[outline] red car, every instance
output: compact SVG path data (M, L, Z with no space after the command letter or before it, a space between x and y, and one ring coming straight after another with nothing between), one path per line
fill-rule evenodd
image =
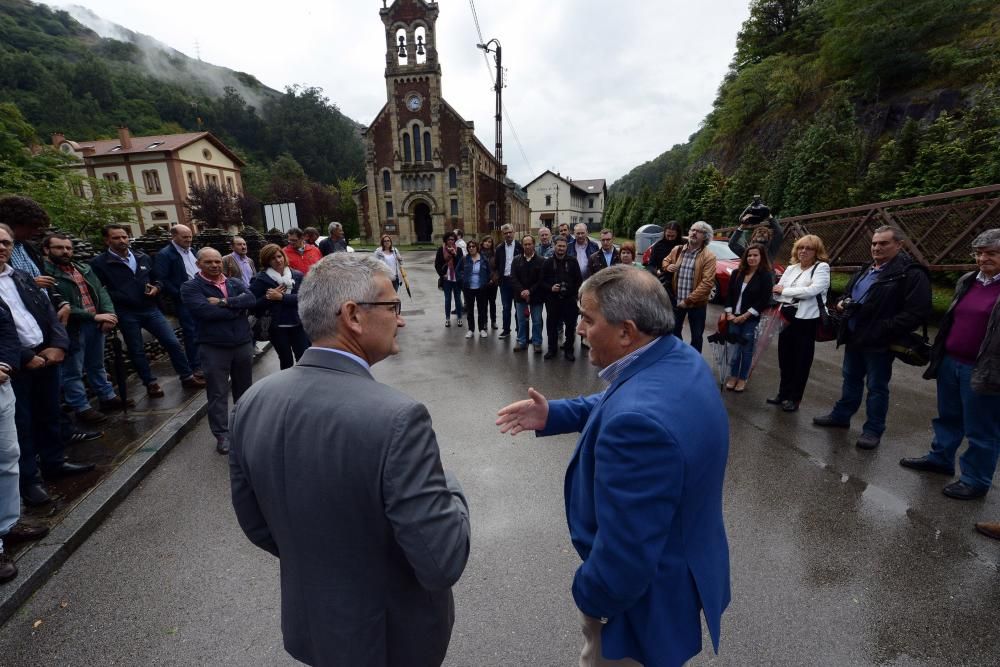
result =
M717 258L715 283L709 297L712 303L723 303L728 292L729 280L731 274L739 268L740 258L730 250L727 242L718 240L709 242L709 248ZM783 265L775 263L772 268L778 280L782 276L784 269ZM652 245L643 254L642 263L647 266L650 260Z

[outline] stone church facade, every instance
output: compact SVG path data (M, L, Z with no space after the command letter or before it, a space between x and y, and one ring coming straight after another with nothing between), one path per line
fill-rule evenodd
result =
M375 242L383 234L390 234L398 244L438 243L447 229L463 228L467 237L493 233L503 221L512 223L518 232L528 232L529 210L525 193L506 179L506 169L475 136L473 122L467 121L442 98L441 71L436 46L437 3L420 0L397 0L379 11L385 28L387 102L363 134L366 150L366 183L357 193L362 235ZM504 182L502 222L497 221L498 173Z

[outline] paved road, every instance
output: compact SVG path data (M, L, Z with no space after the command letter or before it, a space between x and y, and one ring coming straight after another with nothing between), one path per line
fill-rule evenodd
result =
M763 405L774 388L776 367L765 360L744 395L726 394L733 426L725 503L733 566L733 603L723 620L722 653L705 652L692 662L699 665L997 665L1000 661L994 630L1000 626L1000 544L974 534L973 521L1000 518L998 497L967 503L946 499L939 491L945 480L900 469L897 460L927 447L934 389L913 369L896 365L888 436L880 450L869 454L852 446L857 433L813 429L809 418L827 409L838 393L838 356L828 344L822 348L802 411L789 415ZM457 615L448 667L573 665L580 643L569 587L578 560L567 539L561 494L563 470L575 444L572 437L499 436L492 425L493 410L521 396L528 382L551 398L600 389L590 365L509 353L510 343L494 338L465 340L463 328L445 329L429 254L408 257L415 290L413 302L404 297L407 326L401 334L402 354L375 367L377 376L428 403L446 464L463 481L472 507L474 551L456 591ZM276 561L244 540L228 503L227 471L204 422L185 440L0 632L0 665L293 665L280 646ZM258 366L259 375L276 370L274 355ZM683 386L663 401L684 401Z

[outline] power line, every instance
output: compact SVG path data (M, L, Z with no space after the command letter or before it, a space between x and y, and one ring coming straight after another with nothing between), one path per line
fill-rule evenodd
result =
M528 168L530 174L534 174L534 172L524 150L505 104L501 103L502 111L507 122L508 128L512 134L521 156L525 164ZM477 34L479 39L478 44L485 44L486 41L483 36L474 0L469 0L469 4ZM488 53L484 50L483 55L488 74L494 87L496 86L496 81L493 75L493 70L489 61Z

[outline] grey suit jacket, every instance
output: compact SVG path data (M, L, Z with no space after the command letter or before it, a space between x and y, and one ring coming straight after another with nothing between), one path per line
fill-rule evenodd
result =
M429 414L422 404L386 385L380 384L357 362L333 352L309 348L296 366L268 377L252 386L236 405L232 420L230 462L232 499L240 525L253 543L280 558L284 647L295 658L308 664L359 667L436 667L444 660L455 615L451 588L463 572L470 550L470 528L467 504L456 481L446 480Z

